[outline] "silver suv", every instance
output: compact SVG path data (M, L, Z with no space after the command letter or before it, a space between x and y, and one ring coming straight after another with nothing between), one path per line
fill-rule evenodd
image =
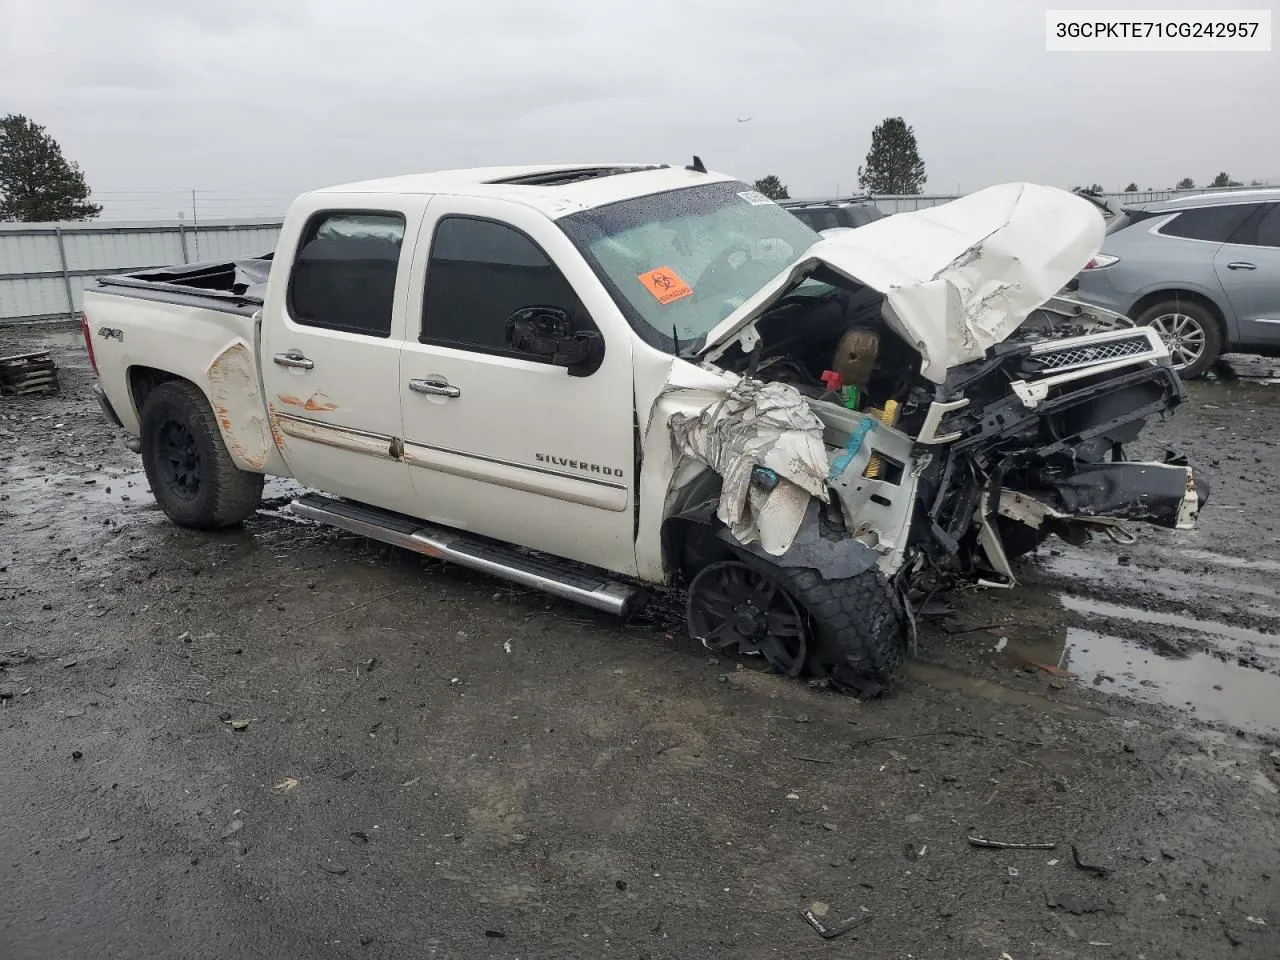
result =
M1101 251L1069 287L1078 299L1127 315L1137 323L1154 327L1168 346L1176 368L1187 380L1202 375L1223 352L1242 348L1268 350L1280 347L1280 188L1190 196L1150 204L1140 209L1126 209L1113 221Z

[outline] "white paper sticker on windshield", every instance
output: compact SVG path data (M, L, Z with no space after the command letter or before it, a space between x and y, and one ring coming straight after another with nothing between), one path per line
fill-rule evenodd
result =
M757 191L751 190L751 191L738 192L738 196L753 205L766 205L771 204L775 202Z

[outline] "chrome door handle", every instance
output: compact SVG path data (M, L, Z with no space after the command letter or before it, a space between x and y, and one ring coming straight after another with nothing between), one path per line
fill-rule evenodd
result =
M417 393L454 398L460 397L461 393L460 388L450 385L446 380L432 379L410 379L408 383L410 390Z
M273 362L277 365L284 367L310 370L314 368L314 362L304 356L301 352L295 350L284 353L273 355Z
M1228 268L1232 270L1252 270L1256 269L1256 264L1250 262L1236 261L1228 264Z

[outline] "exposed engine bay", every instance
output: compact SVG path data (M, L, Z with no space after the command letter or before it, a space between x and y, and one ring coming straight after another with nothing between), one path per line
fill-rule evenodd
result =
M931 590L961 579L1006 587L1015 581L1009 561L1033 549L1052 533L1079 544L1098 532L1125 538L1124 520L1178 528L1190 526L1207 493L1183 461L1172 458L1160 464L1127 462L1124 450L1151 416L1164 416L1185 399L1184 388L1147 330L1117 324L1097 334L1096 318L1075 316L1063 302L1051 303L984 358L952 368L941 385L920 376L920 354L883 320L884 295L819 269L755 320L756 343L749 351L736 344L720 356L718 365L754 384L786 384L804 397L822 422L828 442L847 422L846 463L832 463L827 482L834 496L809 518L833 536L853 537L870 546L882 571L916 590ZM904 531L888 529L877 508L908 520ZM765 530L756 549L778 558ZM778 483L767 469L751 478L755 485Z

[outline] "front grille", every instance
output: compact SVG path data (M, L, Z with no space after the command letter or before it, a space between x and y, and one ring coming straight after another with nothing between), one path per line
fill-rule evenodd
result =
M1036 354L1033 359L1046 371L1058 371L1075 367L1098 364L1141 355L1151 352L1151 344L1146 336L1139 335L1133 337L1077 346L1059 351Z

